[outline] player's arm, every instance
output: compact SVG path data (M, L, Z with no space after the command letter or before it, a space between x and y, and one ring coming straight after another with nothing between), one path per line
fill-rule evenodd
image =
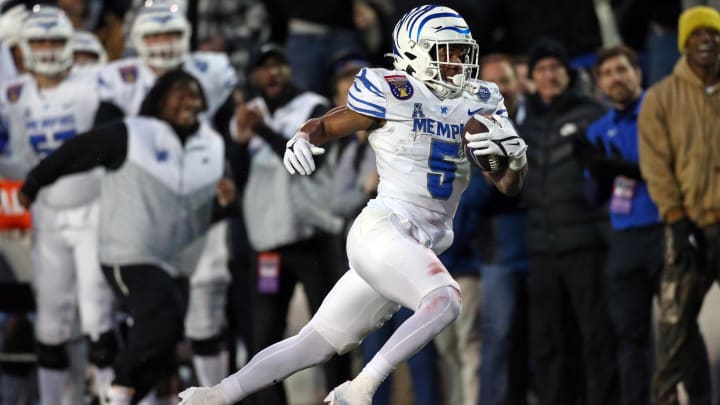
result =
M127 154L127 130L124 122L117 122L110 125L92 130L86 134L75 136L66 142L32 169L27 176L24 184L17 194L21 204L27 208L31 205L39 191L44 187L53 183L62 176L84 172L100 166L110 170L118 169L124 162Z
M284 159L285 168L292 174L310 175L315 169L315 164L313 156L322 154L326 151L318 146L361 130L370 130L378 128L384 124L384 120L356 112L342 105L331 110L322 116L306 121L291 140L287 144Z
M498 190L505 195L512 196L519 194L522 189L527 172L527 163L517 171L510 168L507 168L503 173L497 173L483 172L486 178L493 183Z

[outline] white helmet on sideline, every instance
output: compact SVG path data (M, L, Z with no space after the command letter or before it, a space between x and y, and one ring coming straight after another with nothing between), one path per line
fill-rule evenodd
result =
M73 52L78 52L95 54L97 57L97 62L94 64L104 65L107 61L107 53L96 36L92 33L85 31L76 31L71 41L71 44ZM80 64L82 65L88 65L87 64Z
M190 31L190 24L183 13L180 5L173 3L158 3L144 7L137 16L134 22L130 33L132 42L140 57L150 66L161 69L171 69L180 65L189 51ZM148 45L145 38L149 35L163 33L180 33L180 38L174 41Z
M54 6L40 5L35 5L30 12L22 25L19 41L25 67L30 71L41 74L53 75L61 72L71 66L73 61L73 56L70 42L74 32L72 24L64 12ZM62 47L54 47L50 49L33 49L30 42L42 40L58 41L62 43Z
M399 20L393 31L393 53L387 55L393 58L395 69L402 70L423 82L440 98L453 98L461 95L463 90L474 91L473 79L478 77L478 45L472 37L468 24L461 15L454 10L444 6L426 5L412 9ZM461 73L451 77L443 78L440 71L440 64L455 65L461 67ZM461 62L450 62L450 49L456 47L463 48ZM445 60L439 60L439 49L445 47Z

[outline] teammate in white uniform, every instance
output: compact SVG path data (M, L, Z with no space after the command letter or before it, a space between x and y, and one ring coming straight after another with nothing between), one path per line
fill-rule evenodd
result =
M497 86L474 79L477 74L477 46L464 19L452 9L430 5L413 9L398 22L393 33L395 70L362 69L349 92L347 106L334 109L321 118L308 121L288 143L284 163L291 173L309 175L315 170L313 155L325 152L315 145L361 130L372 130L369 140L376 154L380 181L377 199L371 200L358 217L349 232L347 246L350 269L334 287L310 322L297 335L269 347L258 354L242 369L211 388L192 388L180 394L184 405L214 405L234 403L261 388L279 381L294 372L324 361L336 353L344 353L359 344L363 337L378 327L402 305L416 311L398 329L356 378L339 386L327 396L327 403L348 405L369 405L378 386L396 366L414 353L457 317L461 300L459 287L436 256L452 243L452 220L460 195L468 183L469 165L462 146L463 126L471 115L491 128L488 134L465 134L476 155L503 154L511 158L508 171L486 175L502 191L510 194L519 192L526 171L525 144L517 135L507 119Z
M198 79L203 89L208 106L205 118L212 120L229 99L237 83L237 76L226 55L221 53L201 52L189 53L190 26L179 4L165 2L144 8L136 17L130 34L134 48L138 51L139 57L120 60L107 65L100 71L98 87L101 99L115 105L126 116L136 115L145 96L158 77L169 70L180 67ZM195 264L190 281L190 298L186 324L186 336L191 339L194 353L193 362L200 381L209 385L217 383L228 371L228 352L223 347L222 331L225 325L225 306L226 292L231 279L227 268L228 252L225 240L227 222L223 221L214 225L208 232L204 240L196 241L183 256L185 266L190 263ZM217 129L221 131L227 127L228 121L213 123L226 127ZM229 121L232 111L227 116Z
M93 33L85 31L76 31L73 36L71 41L71 45L73 52L73 56L74 66L90 67L95 66L101 66L107 63L107 53L98 39Z
M212 117L223 105L231 94L237 82L236 74L226 54L211 52L197 52L189 53L189 45L191 29L189 23L176 4L161 4L146 7L138 14L130 33L134 46L138 53L138 57L123 59L108 64L100 73L98 86L101 100L115 104L126 116L137 115L141 103L150 87L154 84L158 76L169 70L180 67L198 79L208 100L207 116Z
M117 347L112 330L112 294L101 273L97 256L97 236L99 183L96 173L67 177L42 192L32 210L34 238L32 257L34 271L33 282L37 307L36 332L41 403L74 405L82 402L83 374L79 382L71 381L69 369L70 363L65 345L72 337L76 309L79 309L82 332L90 337L89 358L95 365L95 381L100 385L108 382L110 362ZM99 102L92 78L71 70L72 52L69 44L74 30L66 15L55 7L35 6L23 23L19 44L29 73L0 87L0 108L7 122L9 141L0 176L22 180L32 166L50 154L66 140L91 128Z

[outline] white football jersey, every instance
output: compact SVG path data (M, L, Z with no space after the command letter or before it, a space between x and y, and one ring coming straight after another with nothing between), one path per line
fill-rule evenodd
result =
M0 86L0 108L7 127L9 138L4 160L11 163L3 169L12 165L13 169L0 174L22 180L29 170L70 138L78 134L88 131L92 128L99 104L99 100L92 77L77 71L72 71L57 87L40 89L32 75L24 74L15 80ZM65 208L77 206L91 201L99 195L99 182L96 174L79 174L64 177L57 182L41 191L37 199L52 207Z
M462 97L450 99L441 99L434 95L424 83L401 71L378 68L364 68L357 75L349 91L347 106L358 113L386 120L386 125L370 133L369 140L375 152L379 177L378 198L386 197L407 202L443 214L447 220L454 216L460 196L467 186L469 179L470 167L462 146L463 128L468 119L475 114L507 114L498 88L494 83L478 81L478 94L463 93Z
M139 112L141 104L145 96L156 81L157 77L150 67L140 58L129 58L116 61L106 65L99 71L98 82L98 90L101 100L109 102L120 108L126 116L134 116ZM207 116L212 116L220 108L232 91L237 82L236 74L226 55L221 53L203 52L195 52L187 56L182 68L199 80L208 104Z

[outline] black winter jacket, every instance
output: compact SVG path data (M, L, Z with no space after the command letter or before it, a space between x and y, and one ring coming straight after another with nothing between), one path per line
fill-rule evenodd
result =
M536 94L527 98L527 115L518 131L528 144L527 156L529 168L523 191L523 199L528 209L528 245L531 252L552 254L565 252L582 247L604 244L609 230L608 215L604 207L592 204L586 196L587 183L575 149L575 136L585 136L587 126L605 113L605 108L593 99L569 89L547 106Z

